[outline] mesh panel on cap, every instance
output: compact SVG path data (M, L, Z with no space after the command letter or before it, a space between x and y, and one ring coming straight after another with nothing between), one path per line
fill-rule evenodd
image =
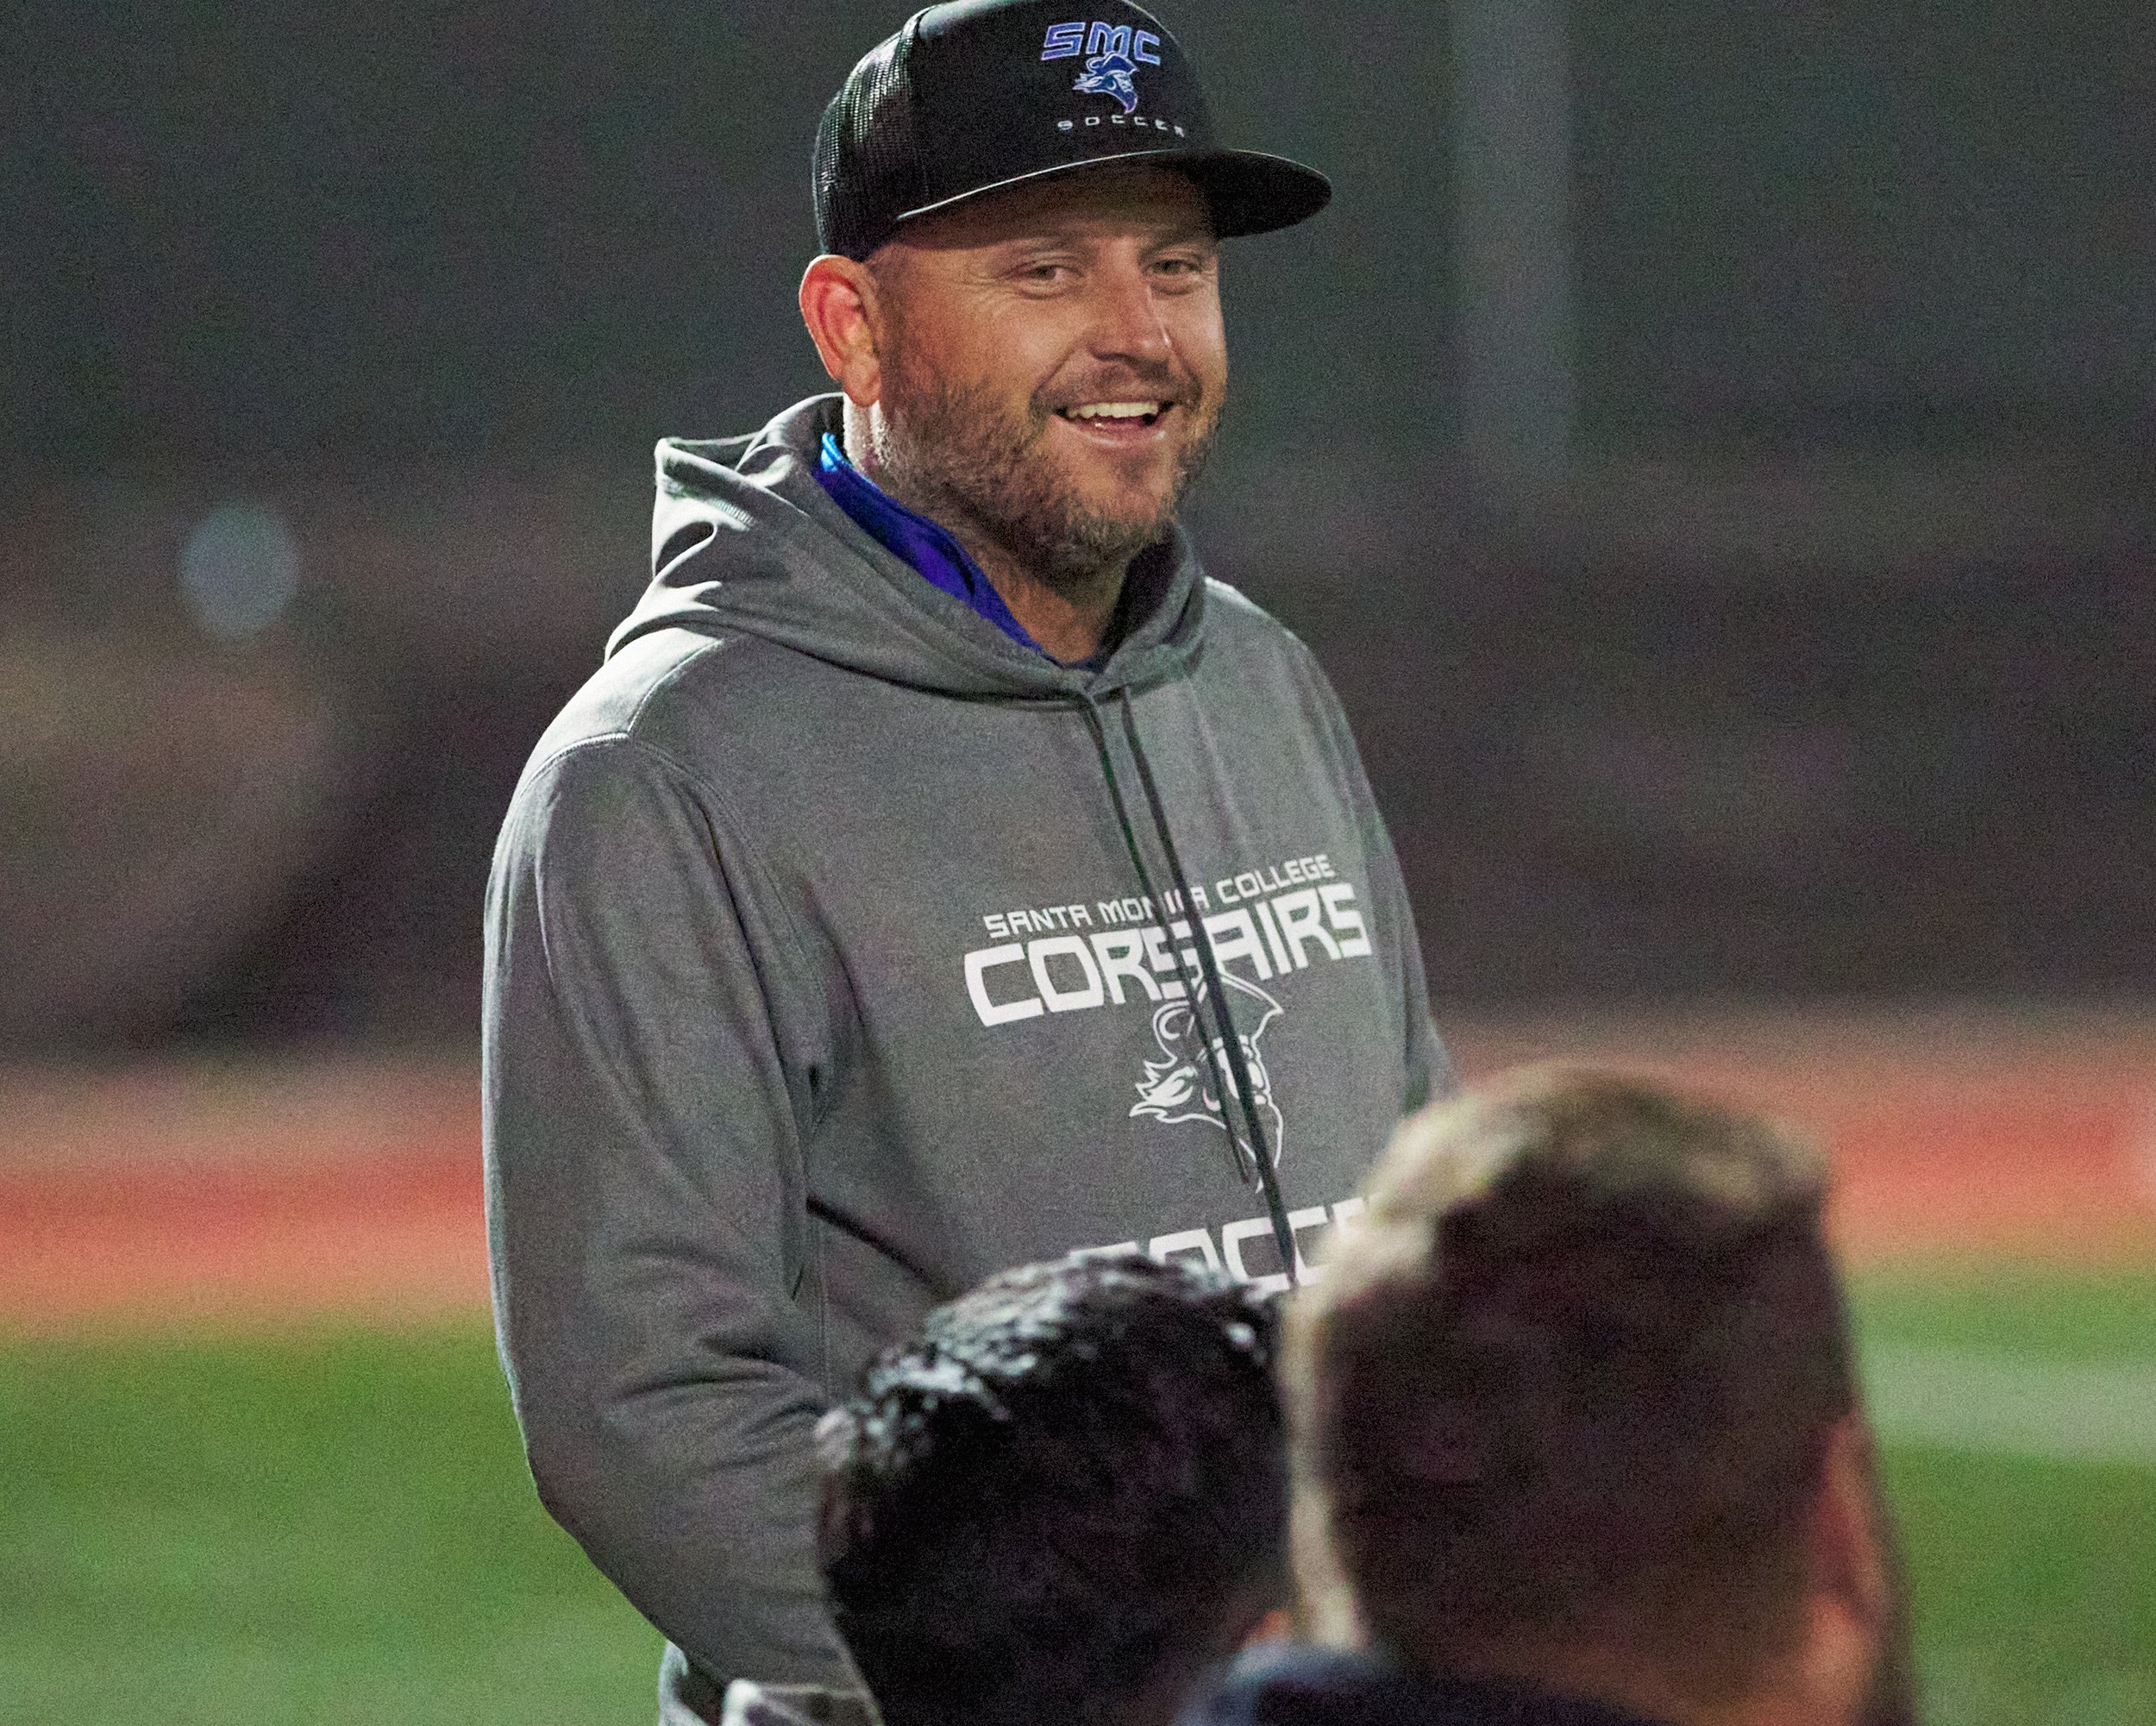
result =
M872 51L856 69L825 110L818 131L813 194L819 241L825 251L862 259L888 235L891 215L917 205L923 195L923 179L903 61L914 35L910 28Z

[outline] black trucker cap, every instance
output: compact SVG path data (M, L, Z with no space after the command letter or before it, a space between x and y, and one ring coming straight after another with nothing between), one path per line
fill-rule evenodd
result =
M1220 237L1271 231L1313 216L1330 198L1331 185L1318 171L1275 155L1219 147L1196 75L1175 38L1144 9L1116 0L958 0L928 7L859 60L824 114L816 144L813 194L819 241L825 251L864 259L905 221L1001 187L1123 160L1157 161L1189 173L1206 196Z

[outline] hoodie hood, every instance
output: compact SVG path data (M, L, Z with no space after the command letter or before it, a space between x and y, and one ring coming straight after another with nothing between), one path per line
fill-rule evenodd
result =
M719 440L662 440L657 447L652 585L609 642L610 657L632 640L665 628L749 635L890 682L963 698L1069 700L1149 687L1181 674L1194 663L1203 636L1206 581L1181 527L1134 560L1124 606L1124 637L1100 668L1066 667L1015 642L961 601L945 594L862 530L825 493L814 472L821 436L839 430L841 397L832 393L795 405L752 436Z

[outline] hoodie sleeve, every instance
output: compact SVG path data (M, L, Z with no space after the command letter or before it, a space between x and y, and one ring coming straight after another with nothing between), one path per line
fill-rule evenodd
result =
M1407 1039L1403 1115L1414 1114L1430 1101L1451 1095L1459 1086L1449 1050L1436 1032L1429 1005L1424 965L1413 917L1390 839L1365 783L1362 788L1371 833L1366 842L1369 854L1373 891L1384 926L1393 930L1399 953Z
M751 893L755 867L723 841L715 801L665 756L630 737L580 743L528 771L506 818L488 890L483 1075L490 1238L498 1332L533 1476L545 1505L630 1599L710 1676L858 1686L825 1612L813 1555L813 1426L822 1409L817 1315L799 1304L806 1253L802 1145L811 1106L802 1051L829 1020L772 894Z
M1402 1116L1413 1114L1432 1099L1448 1096L1459 1088L1450 1051L1438 1034L1430 1011L1425 969L1413 911L1389 834L1377 807L1344 711L1321 667L1307 645L1291 635L1318 697L1320 712L1341 763L1357 821L1380 930L1389 932L1394 963L1401 979L1405 1037Z
M1343 719L1339 729L1352 769L1355 800L1363 830L1364 850L1379 928L1390 932L1397 970L1401 980L1402 1009L1406 1036L1403 1116L1415 1113L1431 1100L1451 1095L1458 1087L1449 1051L1437 1033L1431 1014L1424 965L1413 913L1394 849Z

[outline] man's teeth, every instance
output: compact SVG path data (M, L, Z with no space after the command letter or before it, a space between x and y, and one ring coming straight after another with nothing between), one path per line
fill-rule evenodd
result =
M1093 403L1073 407L1067 411L1069 417L1076 419L1101 418L1131 418L1150 417L1160 413L1163 405L1156 401L1131 401Z

